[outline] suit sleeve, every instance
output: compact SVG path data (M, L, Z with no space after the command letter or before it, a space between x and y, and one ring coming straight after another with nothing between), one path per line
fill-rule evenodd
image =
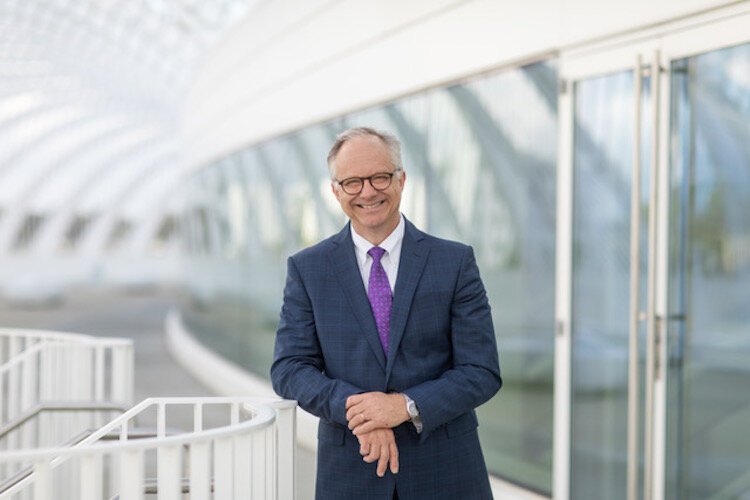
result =
M438 378L421 383L403 391L414 400L422 416L423 428L420 439L425 440L432 430L477 407L491 398L502 386L496 342L489 304L472 249L468 246L462 258L451 307L451 338L453 366Z
M347 425L345 407L346 399L350 396L364 391L345 381L329 378L324 373L325 365L316 330L313 308L300 274L292 257L287 260L288 269L279 326L277 330L274 359L270 374L274 390L283 398L296 400L303 409L325 420L336 422L342 425Z

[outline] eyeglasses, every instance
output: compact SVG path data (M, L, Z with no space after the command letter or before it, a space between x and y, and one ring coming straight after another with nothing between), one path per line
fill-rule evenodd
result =
M351 177L340 181L335 179L335 181L343 190L346 194L353 195L357 195L363 190L365 181L369 181L372 187L377 191L383 191L388 188L391 184L393 176L402 170L398 169L393 172L375 174L368 177Z

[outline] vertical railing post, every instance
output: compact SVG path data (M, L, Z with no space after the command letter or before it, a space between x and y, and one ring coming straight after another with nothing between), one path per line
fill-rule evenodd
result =
M182 458L180 445L171 445L169 446L158 446L157 451L157 476L158 496L159 500L181 500L181 485L182 471L181 462Z
M278 472L278 452L277 448L278 438L278 423L274 421L274 424L265 431L264 436L266 443L266 454L265 458L266 464L265 474L266 490L268 498L274 499L278 499L278 486L277 482Z
M37 365L37 353L29 353L25 355L21 362L21 399L20 406L22 411L26 411L35 404L39 400L35 392L36 387Z
M17 365L10 368L8 375L8 386L7 409L7 419L11 420L17 416L19 409L19 397L18 392L19 376L18 365ZM19 351L19 340L15 337L11 337L9 340L9 358L15 356Z
M122 346L126 353L126 376L125 399L125 403L129 405L133 404L134 376L134 348L132 344Z
M80 460L80 472L81 500L101 500L103 493L103 471L102 454L97 452L82 456Z
M23 354L20 368L21 372L21 401L20 406L21 412L26 412L40 401L36 392L37 386L36 380L37 376L37 362L38 351L28 351ZM20 429L19 443L20 447L24 448L33 447L38 445L35 441L35 429L30 425L26 425Z
M53 376L51 372L51 354L48 343L42 343L40 355L39 380L40 382L39 394L40 400L48 399L50 395L51 385L51 380Z
M132 347L128 345L118 345L112 347L111 384L110 394L113 401L122 402L126 404L132 404L133 373L132 366L133 362L132 353Z
M105 346L101 344L96 344L93 349L92 358L93 388L92 386L93 396L93 400L97 402L102 402L106 400L105 393L105 382L106 378L105 371ZM94 415L94 427L99 427L105 423L104 414L99 412Z
M266 497L256 495L255 492L260 479L256 473L256 469L255 465L258 458L256 454L254 438L255 433L250 435L244 433L233 438L234 454L234 494L232 498L257 499L262 499Z
M105 401L105 348L102 344L95 347L94 362L94 397L96 401Z
M164 438L166 435L166 404L163 402L159 402L157 405L157 417L156 421L157 429L157 438Z
M190 476L190 496L191 500L209 500L210 496L210 442L206 441L191 443L189 450Z
M46 459L43 459L35 461L33 469L34 485L34 491L33 500L47 500L52 498L52 476L50 464ZM66 492L57 492L62 497L67 497Z
M277 477L276 481L278 496L279 499L296 498L294 470L295 470L296 436L296 401L284 400L274 404L276 411L276 432L277 436L276 445L276 473Z
M110 374L110 379L109 396L112 401L124 401L124 394L121 392L124 385L124 374L122 373L124 366L124 362L121 351L118 347L110 347L110 363L108 367Z
M144 495L143 466L143 451L138 448L133 450L125 450L119 454L120 462L120 500L142 500Z
M96 350L96 344L86 344L81 346L80 370L79 375L81 378L80 396L89 401L96 401L96 396L94 386L95 384L93 378L95 374L94 370Z
M214 468L214 497L218 499L232 498L233 492L234 473L233 460L233 443L231 438L225 437L214 440Z

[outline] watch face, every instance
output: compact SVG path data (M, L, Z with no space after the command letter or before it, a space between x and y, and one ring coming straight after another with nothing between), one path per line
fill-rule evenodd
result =
M418 412L415 403L412 401L410 401L407 406L407 410L409 415L412 417L414 417L418 416Z

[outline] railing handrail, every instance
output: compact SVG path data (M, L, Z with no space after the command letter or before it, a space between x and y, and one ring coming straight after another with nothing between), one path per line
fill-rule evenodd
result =
M0 337L19 338L34 338L49 341L72 342L74 341L80 343L97 345L101 344L112 345L132 345L132 340L127 338L115 337L99 337L91 335L78 333L47 330L28 329L16 328L0 328Z
M246 433L253 430L261 430L273 424L276 418L276 414L273 408L266 402L258 401L259 398L174 398L179 401L173 404L192 404L188 400L193 399L195 404L229 404L236 403L241 404L255 413L253 418L244 422L200 431L189 431L179 435L131 440L125 440L103 443L91 443L92 438L100 439L103 435L98 435L101 430L107 429L106 435L112 430L112 424L117 420L121 420L126 414L121 415L84 440L72 447L52 447L23 450L4 451L0 456L0 463L7 462L16 462L20 460L33 460L66 458L117 451L145 449L168 446L176 446L192 443L199 443L219 438L229 437ZM132 418L132 411L151 400L163 402L172 398L150 398L140 403L129 412ZM291 405L283 404L278 408L287 408L297 403L291 401ZM118 423L121 425L130 419ZM149 405L140 409L146 409Z
M1 364L0 365L0 376L9 371L17 365L24 362L28 358L41 351L49 346L62 345L65 344L50 343L44 342L46 343L35 343L30 347L19 352Z
M157 488L160 496L176 500L184 489L184 473L189 477L189 489L196 499L208 499L210 490L219 498L294 498L294 427L296 402L246 397L176 397L147 399L101 428L95 433L72 446L10 451L0 455L0 465L19 466L24 473L0 493L0 498L10 498L32 486L34 498L44 499L53 498L56 487L65 489L67 498L78 497L88 500L100 499L103 486L107 496L115 494L117 498L142 500L147 481L144 475L148 467L145 458L152 452L156 453ZM155 404L157 408L156 437L143 438L129 434L129 424L145 410L150 410ZM193 430L167 436L167 416L175 414L166 410L173 405L193 412ZM204 430L202 422L205 407L229 406L229 424ZM104 443L101 438L119 434L119 440ZM249 413L249 419L242 421L243 412ZM103 475L106 469L106 485Z
M4 425L0 425L0 438L4 438L7 434L16 430L30 420L45 412L89 411L90 412L98 411L107 412L119 411L124 413L126 410L123 403L110 401L46 401L43 403L38 403L18 415L12 420Z
M74 401L87 400L100 401L105 399L117 401L128 407L132 404L133 344L132 339L114 338L97 338L82 334L5 328L0 330L0 408L0 424L6 423L35 404L50 400L65 400ZM8 408L6 415L2 408Z
M43 342L37 342L17 353L0 364L0 375L8 371L18 364L23 362L27 358L46 348L66 347L71 345L93 347L132 347L132 340L119 338L92 338L50 338ZM77 335L75 334L63 334L66 335Z

